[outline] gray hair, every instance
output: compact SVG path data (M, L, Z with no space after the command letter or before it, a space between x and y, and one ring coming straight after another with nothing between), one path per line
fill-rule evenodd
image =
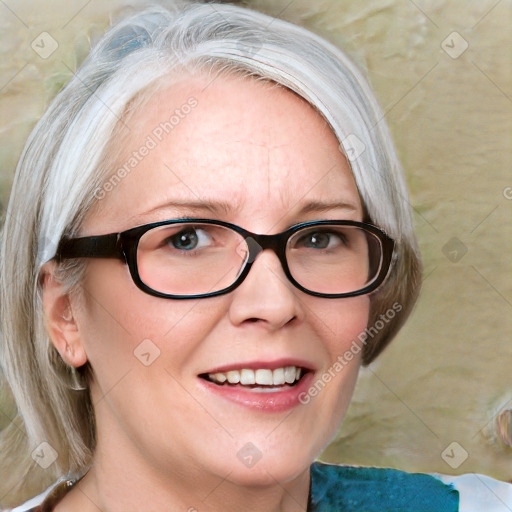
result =
M228 73L242 73L280 84L306 99L325 119L340 142L340 150L348 157L368 220L384 229L396 242L394 263L385 284L371 295L370 325L376 322L380 314L393 308L396 313L363 348L363 364L371 362L393 338L411 311L419 292L421 267L403 173L381 111L363 75L339 49L305 29L245 8L230 5L171 2L170 10L154 7L113 26L95 47L82 66L50 106L29 137L17 168L2 236L0 283L1 287L0 308L2 331L1 361L22 422L15 421L2 433L1 466L8 467L0 484L0 497L16 486L28 494L36 488L28 485L29 478L50 481L61 475L81 473L88 468L94 448L94 416L88 392L73 391L69 370L53 347L44 326L39 275L42 265L54 256L60 237L77 234L84 216L96 202L95 192L106 181L109 144L130 104L161 81L181 71L221 70ZM58 460L45 472L40 471L29 454L44 441L58 453ZM80 281L80 264L75 263L61 274L71 289Z

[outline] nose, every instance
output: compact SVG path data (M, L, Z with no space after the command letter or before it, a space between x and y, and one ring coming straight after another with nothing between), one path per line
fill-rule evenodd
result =
M256 258L245 280L232 292L233 296L229 310L230 321L235 325L241 325L245 323L258 323L272 331L277 330L289 323L302 317L302 309L298 295L300 291L295 289L285 275L277 255L272 250L264 250Z

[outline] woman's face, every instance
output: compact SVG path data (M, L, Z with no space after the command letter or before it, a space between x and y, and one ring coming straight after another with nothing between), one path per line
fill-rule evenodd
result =
M275 254L267 250L259 255L245 281L236 290L223 296L191 300L167 300L149 295L136 288L124 263L111 259L89 260L84 284L84 302L75 312L81 342L95 374L91 386L98 431L97 457L104 466L146 468L147 472L199 483L201 478L215 477L244 485L259 485L290 480L303 474L333 436L349 405L360 364L360 354L354 341L367 324L370 300L366 296L343 299L326 299L306 295L289 283ZM276 233L300 222L324 219L362 220L362 207L350 168L327 124L306 102L285 89L254 80L220 77L215 79L189 78L155 94L147 105L127 120L129 135L123 143L114 172L130 161L128 174L101 199L97 208L85 221L81 235L96 235L125 230L142 224L181 217L204 217L231 222L257 234ZM203 378L207 374L248 369L274 370L293 366L307 369L306 375L294 386L281 386L278 391L239 385L218 385ZM349 363L344 355L349 349L354 356ZM318 391L307 392L316 382Z

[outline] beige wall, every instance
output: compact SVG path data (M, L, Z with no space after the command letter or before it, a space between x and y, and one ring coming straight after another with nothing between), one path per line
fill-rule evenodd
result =
M377 362L363 370L349 414L335 442L326 450L325 460L365 465L394 466L409 470L450 473L481 472L512 481L512 449L502 444L495 431L496 414L507 406L512 408L512 165L512 0L465 1L321 0L254 0L247 3L290 20L303 23L345 47L367 71L383 107L406 170L425 267L424 289L418 306L406 328ZM48 0L44 2L13 0L0 3L1 57L0 102L0 200L5 208L15 164L25 138L50 97L68 78L77 61L87 53L89 36L99 33L108 22L108 14L128 1ZM53 54L44 60L31 47L31 42L44 30L60 45Z

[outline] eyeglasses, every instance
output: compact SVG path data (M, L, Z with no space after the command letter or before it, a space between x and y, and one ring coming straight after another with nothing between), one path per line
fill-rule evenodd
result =
M385 280L391 264L394 241L380 229L370 224L348 220L339 221L321 220L298 224L281 233L269 235L252 233L238 226L222 221L207 219L179 219L152 223L133 228L119 233L61 240L55 257L57 261L73 258L119 258L127 264L133 280L139 289L153 296L174 299L186 299L216 296L231 292L243 282L260 252L270 249L276 254L289 281L300 290L310 295L329 298L351 297L371 293Z

